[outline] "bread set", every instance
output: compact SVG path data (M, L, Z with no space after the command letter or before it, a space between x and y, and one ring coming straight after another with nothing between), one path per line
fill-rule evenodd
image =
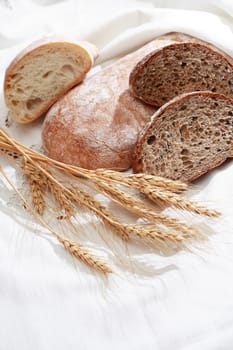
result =
M48 43L26 51L13 61L6 73L4 86L6 103L14 120L21 123L27 123L46 113L42 129L42 138L45 151L49 157L70 164L89 169L105 168L123 170L133 167L134 172L143 172L189 182L195 179L233 155L233 59L218 49L200 40L181 33L170 33L159 37L136 51L124 57L81 82L95 60L97 50L90 44L71 47L66 43ZM47 65L42 66L41 61L47 56Z

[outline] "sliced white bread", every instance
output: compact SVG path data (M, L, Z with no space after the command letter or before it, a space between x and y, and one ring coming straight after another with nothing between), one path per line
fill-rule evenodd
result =
M18 123L28 123L36 119L46 112L53 103L75 85L81 81L92 66L98 54L96 47L88 42L81 42L77 43L48 38L48 39L34 43L21 52L12 62L9 66L5 75L4 88L5 102L9 109L10 117Z

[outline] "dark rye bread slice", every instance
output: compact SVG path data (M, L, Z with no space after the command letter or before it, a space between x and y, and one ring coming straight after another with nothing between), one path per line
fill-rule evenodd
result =
M130 75L129 81L130 89L133 95L145 102L159 107L170 100L174 97L186 92L197 91L209 91L221 93L233 97L233 59L215 47L207 43L192 37L179 33L175 33L180 42L172 43L165 43L164 46L150 53L137 63Z
M133 168L134 172L141 172L165 177L176 180L178 179L186 182L190 182L222 163L228 158L233 157L233 100L225 95L205 91L188 93L178 96L163 106L155 113L150 121L140 135L136 145L133 163Z

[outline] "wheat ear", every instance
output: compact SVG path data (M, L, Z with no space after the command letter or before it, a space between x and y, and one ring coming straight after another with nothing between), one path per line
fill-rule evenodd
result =
M197 214L206 216L211 217L217 217L221 215L218 211L206 208L205 206L200 205L197 203L187 199L174 193L171 193L167 191L156 188L152 189L147 186L147 187L144 188L144 194L146 194L148 198L152 200L154 202L160 204L168 204L180 209L185 210L196 213Z
M86 264L92 268L106 274L106 273L110 273L113 271L106 264L92 255L84 248L79 244L64 237L59 235L60 236L57 236L58 240L64 245L65 249L75 257L79 259Z
M145 174L131 174L127 176L122 177L122 175L115 171L103 169L98 169L93 171L92 171L94 175L106 181L110 180L110 181L114 182L119 183L127 187L134 188L142 192L143 192L144 187L149 185L154 187L158 187L175 193L179 193L187 190L189 185L180 181L175 181L157 176Z
M147 224L124 224L125 231L130 235L139 237L141 239L145 239L150 240L152 241L157 240L165 242L169 241L175 243L179 243L185 240L185 239L193 237L193 235L191 231L184 234L179 233L171 231L164 230L159 227L155 224L145 223Z
M44 193L46 192L47 188L47 184L46 177L34 168L28 161L24 161L21 166L23 171L26 176L31 190L33 206L38 214L43 215L43 214L45 207Z

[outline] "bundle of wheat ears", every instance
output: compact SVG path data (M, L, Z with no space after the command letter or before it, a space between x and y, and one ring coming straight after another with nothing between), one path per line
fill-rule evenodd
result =
M109 273L113 270L103 261L93 255L80 244L65 237L55 230L44 220L43 215L46 208L46 193L50 193L59 212L62 208L67 220L76 215L77 207L81 205L93 212L124 241L128 241L135 236L143 240L153 240L173 242L178 244L184 240L195 235L195 230L184 222L170 216L164 215L157 205L168 205L173 207L209 217L216 217L221 214L214 210L209 209L185 198L180 194L188 189L188 184L145 174L126 174L106 169L88 170L56 161L21 144L9 136L4 130L0 128L0 153L7 157L23 171L30 187L31 199L26 199L0 166L0 172L21 199L26 207L64 246L69 253L91 267L104 273ZM143 223L124 223L111 211L95 198L96 192L108 197L124 209L135 214L139 218L144 218ZM129 194L128 189L133 189L135 194Z

